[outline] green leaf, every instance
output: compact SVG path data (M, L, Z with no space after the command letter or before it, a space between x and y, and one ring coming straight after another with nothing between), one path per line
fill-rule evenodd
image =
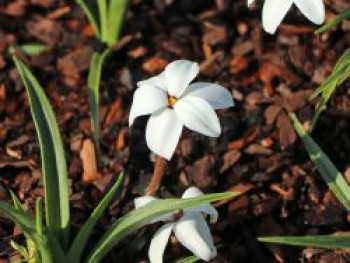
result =
M10 244L15 250L19 252L24 259L27 260L29 259L29 255L26 248L25 247L20 245L14 241L12 240L11 239Z
M330 30L330 29L338 24L344 20L350 18L350 10L347 10L338 15L333 19L329 22L320 28L316 31L315 30L315 34L318 34L326 32Z
M85 223L78 233L71 246L67 258L68 262L73 263L77 263L81 262L81 255L88 239L89 238L94 227L106 209L113 198L121 183L123 178L123 174L120 174L117 181L115 183L92 213L90 217Z
M330 76L324 81L320 87L316 89L310 97L311 100L315 98L320 95L320 99L316 106L316 111L312 123L312 127L314 127L319 116L321 112L325 107L331 96L337 87L337 86L341 85L344 81L350 77L350 48L344 52L344 53L339 59L334 67L332 72Z
M316 236L311 236L289 237L285 236L265 237L261 237L257 239L262 242L284 244L288 245L301 246L307 246L323 248L332 249L350 249L350 235L318 235Z
M6 217L10 219L17 224L23 229L23 231L27 232L29 236L33 239L35 239L34 237L36 234L34 221L32 219L27 213L22 210L16 208L2 201L0 201L0 212L3 217Z
M99 94L99 90L102 70L103 64L106 58L110 54L110 50L107 49L101 53L95 52L92 57L89 71L88 80L89 95L90 101L91 114L92 128L95 141L97 147L99 150Z
M83 9L94 29L96 37L101 41L105 43L109 46L115 45L119 39L119 37L126 10L128 5L128 0L77 0Z
M13 58L28 94L31 111L40 145L43 177L45 192L45 201L46 223L48 230L54 234L60 242L63 248L68 247L69 235L69 222L70 218L69 207L69 200L66 162L62 142L59 132L58 126L52 109L46 96L35 77L25 65L14 55Z
M158 200L138 209L132 211L115 222L106 232L98 242L88 257L86 262L91 263L95 263L100 262L107 253L124 238L140 228L146 225L156 218L180 209L184 209L224 199L232 198L238 195L240 193L229 192L224 193L210 194L199 197L184 199L170 199Z
M37 252L37 246L35 242L30 238L30 234L28 234L24 229L23 231L27 245L27 249L25 249L26 252L28 256L26 256L22 253L24 251L22 250L20 245L14 242L13 242L12 246L19 251L26 260L25 261L29 263L34 262L38 262L34 260L38 260L39 256ZM25 213L25 210L24 210L20 201L14 193L10 190L10 193L14 204L14 208L24 213ZM41 231L38 230L38 226L36 224L36 233L41 236L43 232L41 228ZM38 199L36 203L36 209L38 209L38 201L41 201L41 199ZM20 251L21 248L22 252ZM14 247L17 246L17 248ZM41 202L40 203L41 206Z
M45 236L42 236L37 233L35 227L35 221L31 218L29 214L21 210L15 208L4 202L0 201L0 214L4 217L8 218L21 227L27 238L31 239L39 249L42 258L42 262L49 263L54 263L53 258L59 260L63 258L62 250L58 247L55 247L55 249L50 249L50 245L48 241ZM63 262L65 261L60 261Z
M177 263L194 263L200 260L199 258L193 255L194 256L191 256L178 260Z
M78 0L76 1L80 4L84 11L95 32L97 38L101 39L101 27L99 13L98 1L96 0Z
M322 177L328 185L340 202L344 205L347 210L350 210L350 187L344 179L341 173L340 173L332 162L311 137L308 135L295 115L294 113L290 115L295 129L298 134L301 138L308 152L311 159L315 164L318 170Z
M36 228L37 233L41 235L43 234L43 230L42 217L42 199L40 198L39 197L36 201L36 214L35 218Z
M42 44L38 44L32 43L34 44L25 44L17 46L21 51L23 54L29 56L33 56L38 55L48 50L50 48L46 45Z
M350 64L350 49L347 49L343 54L338 60L335 65L333 71L336 72L340 70L341 68L346 67Z
M106 39L107 45L111 46L118 42L120 35L125 15L128 5L128 0L110 0L108 19L108 27L109 25L108 34Z
M16 195L15 196L14 192L10 190L10 194L14 204L14 207L19 210L24 212L22 205L20 201Z
M101 34L101 40L105 43L108 35L109 24L108 26L108 1L106 0L97 0L98 4L98 9L100 22Z

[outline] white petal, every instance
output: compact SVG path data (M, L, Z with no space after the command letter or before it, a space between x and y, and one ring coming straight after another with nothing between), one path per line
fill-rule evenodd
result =
M146 205L154 201L158 200L160 199L153 196L143 196L134 199L134 203L135 209L137 209ZM172 212L168 214L164 215L155 219L151 221L150 220L150 224L157 222L171 221L175 219L175 218Z
M208 261L212 259L216 256L217 252L207 223L202 215L198 213L186 212L182 218L175 224L173 229L176 236L180 243L181 243L195 255L205 261Z
M247 0L247 3L248 7L252 4L254 4L252 3L256 0Z
M294 0L294 2L303 14L310 20L316 24L321 24L324 22L325 16L325 7L323 1L324 0Z
M146 141L148 146L152 152L169 160L172 156L175 150L179 140L182 130L183 125L182 124L173 110L168 108L158 112L152 114L147 124L146 131Z
M213 206L210 204L206 204L204 205L192 207L186 210L187 211L195 212L199 213L203 213L210 216L210 222L213 223L217 222L218 217L218 213L214 206ZM201 196L204 194L196 187L191 187L187 189L182 196L183 199L197 197Z
M163 255L167 244L174 224L173 223L170 223L163 225L155 234L151 241L148 254L149 254L149 258L151 263L162 263L163 261Z
M140 87L144 85L150 85L158 88L163 90L167 92L167 86L165 78L165 76L164 72L160 73L160 74L145 80L137 82L137 86Z
M133 97L133 101L130 112L129 117L129 126L131 126L136 118L140 116L151 114L163 108L167 108L167 93L160 89L154 86L147 84L145 84L136 89Z
M203 192L198 188L193 186L191 187L190 187L183 193L182 198L183 199L189 198L198 197L203 195Z
M153 196L141 196L143 197L139 197L134 199L134 203L135 209L142 207L156 200L158 200L160 199Z
M218 137L221 132L221 127L217 116L214 110L209 103L204 100L200 98L190 96L186 96L178 101L174 106L174 109L179 119L188 129L193 130L208 136L214 137Z
M274 34L277 28L284 18L288 11L291 7L293 3L293 0L266 0L263 9L262 20L263 18L263 26L266 31L271 34ZM309 0L302 0L305 1L311 1Z
M199 67L198 63L185 60L178 60L169 64L166 68L164 72L169 94L178 98L180 98L183 93L193 79L195 78L199 71Z
M231 93L225 88L215 83L198 82L190 85L188 89L184 92L183 96L192 96L201 98L205 100L215 109L219 109L226 108L234 106L234 104Z

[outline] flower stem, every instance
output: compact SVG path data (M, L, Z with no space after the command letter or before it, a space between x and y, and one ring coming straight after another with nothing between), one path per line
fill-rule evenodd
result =
M167 165L167 161L165 158L158 156L156 162L154 172L150 182L145 191L145 195L153 196L156 195L157 192L162 179L165 173L165 172Z

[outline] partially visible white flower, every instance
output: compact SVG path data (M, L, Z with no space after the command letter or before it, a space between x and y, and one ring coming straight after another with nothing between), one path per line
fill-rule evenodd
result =
M137 83L138 88L135 92L129 118L129 125L132 125L136 117L152 114L146 126L146 141L149 148L155 153L169 160L172 156L177 145L184 126L191 130L213 137L218 137L221 132L221 127L217 116L214 110L234 106L232 97L229 91L218 84L202 82L190 84L199 72L199 64L186 60L178 60L169 64L161 74L146 80Z
M196 256L204 261L208 261L216 257L217 253L209 227L205 219L206 214L210 216L210 222L215 223L218 218L218 211L210 204L209 204L199 206L186 209L180 219L175 222L166 223L157 231L151 241L149 249L149 258L151 263L163 263L163 255L172 231L181 244L182 244ZM158 199L156 197L144 196L139 198L135 199L135 207L136 209ZM182 196L182 198L190 198L200 196L204 194L196 187L191 187L186 190ZM175 214L169 214L151 222L152 223L162 221L173 221L176 219Z
M270 34L274 34L280 24L293 4L294 3L305 16L311 21L316 24L323 24L325 17L325 8L323 0L265 0L262 17L264 29ZM248 6L252 4L256 0L247 0Z

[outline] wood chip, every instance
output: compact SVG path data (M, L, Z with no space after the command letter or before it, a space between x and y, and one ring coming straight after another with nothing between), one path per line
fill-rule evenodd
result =
M94 144L91 139L85 139L81 150L80 153L80 158L82 162L83 167L83 171L82 180L84 183L89 184L101 177L98 172L97 169L97 163L95 148Z

